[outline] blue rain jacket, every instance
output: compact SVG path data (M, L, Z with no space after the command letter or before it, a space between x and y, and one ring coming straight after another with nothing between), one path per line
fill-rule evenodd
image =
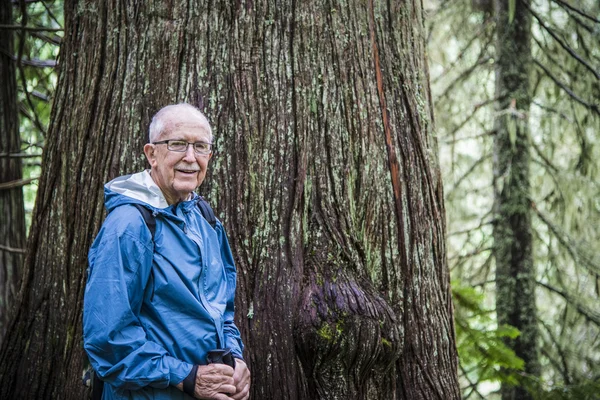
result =
M210 349L230 347L235 357L242 358L243 344L233 320L236 273L231 250L222 224L218 220L214 229L202 216L196 204L197 195L193 193L193 199L169 206L148 171L118 178L105 185L105 204L109 213L89 252L88 280L85 291L83 324L84 346L94 370L105 381L103 399L191 399L176 387L190 372L193 364L206 365L206 354ZM156 218L156 228L154 241L142 216L132 203L138 203L148 207Z

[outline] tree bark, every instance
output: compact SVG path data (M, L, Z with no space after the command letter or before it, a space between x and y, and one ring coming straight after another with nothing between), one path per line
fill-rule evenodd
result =
M530 73L532 61L531 48L531 16L525 5L529 5L529 0L517 0L511 23L509 1L497 0L495 5L497 42L495 63L496 75L497 116L495 122L494 161L494 253L496 264L496 308L499 325L510 325L519 329L521 335L513 340L508 340L508 344L525 363L524 373L530 377L539 376L538 339L535 299L535 271L533 262L532 245L529 150L530 146L528 116L531 101L530 84ZM519 387L504 382L501 391L503 400L533 399L527 389L526 380L522 380Z
M0 188L0 343L3 341L13 303L17 293L21 267L23 262L26 234L22 185L13 187ZM22 169L21 158L11 158L10 154L19 153L21 146L18 115L16 73L15 64L11 57L14 53L13 36L11 31L3 31L0 37L0 100L0 185L22 180ZM0 24L12 25L12 3L5 1L0 4Z
M66 1L60 78L43 161L43 171L25 267L25 288L18 315L0 355L0 397L82 398L81 310L87 250L103 219L102 184L115 176L144 168L142 149L151 115L166 104L185 101L198 105L208 116L216 136L216 151L206 183L201 188L227 226L238 269L237 321L246 344L246 357L253 375L252 399L459 399L457 363L445 243L444 207L430 99L421 2L299 1L214 2L182 1L132 3L95 1Z

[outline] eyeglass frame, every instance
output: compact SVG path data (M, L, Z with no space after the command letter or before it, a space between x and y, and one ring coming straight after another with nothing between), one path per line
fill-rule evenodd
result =
M188 142L182 139L170 139L161 141L153 142L150 143L154 145L163 144L167 144L167 149L170 151L185 153L190 145L192 145L195 154L200 155L208 155L212 153L214 148L214 144L209 142L201 142L203 141L195 142ZM170 148L169 142L185 142L186 146L184 150L175 150ZM202 153L197 151L195 145L199 143L203 144L207 144L211 147L208 153Z

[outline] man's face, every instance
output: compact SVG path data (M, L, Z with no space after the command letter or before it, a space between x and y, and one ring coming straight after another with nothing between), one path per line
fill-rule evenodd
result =
M189 199L189 196L204 180L209 160L212 154L202 155L195 153L193 145L189 145L184 153L168 150L167 144L145 144L144 151L151 166L151 176L163 193L168 203L172 204ZM155 141L176 139L192 143L199 142L210 142L210 128L206 119L187 113L179 113L173 115L163 131Z

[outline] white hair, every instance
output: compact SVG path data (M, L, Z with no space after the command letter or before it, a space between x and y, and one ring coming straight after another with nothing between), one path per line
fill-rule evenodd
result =
M171 122L175 118L173 118L177 112L188 112L206 121L209 128L209 139L212 144L213 139L212 130L205 115L197 108L187 103L181 103L179 104L169 105L162 108L154 115L150 124L148 137L149 139L149 144L155 142Z

